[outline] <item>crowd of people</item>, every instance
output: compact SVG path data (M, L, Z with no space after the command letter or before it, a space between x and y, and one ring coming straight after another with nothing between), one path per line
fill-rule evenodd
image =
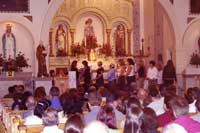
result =
M98 62L98 66L96 78L96 82L92 82L91 77L91 71L87 61L82 62L84 69L80 71L77 67L77 60L72 63L71 70L76 71L77 77L83 77L83 85L80 84L80 80L77 80L78 89L69 89L61 95L58 87L54 86L50 89L50 94L46 94L44 87L37 87L33 94L30 92L25 90L23 86L13 86L9 88L9 94L4 97L6 98L13 98L14 101L12 107L13 110L27 110L19 116L24 120L24 125L44 125L43 133L58 133L62 132L67 133L108 133L121 130L125 133L157 133L161 132L166 133L196 133L200 132L200 88L196 87L192 88L188 88L187 93L183 96L178 96L176 86L174 85L176 81L176 72L174 67L172 61L168 61L167 65L162 69L161 65L156 65L155 61L150 61L148 70L145 67L144 63L141 59L137 67L132 59L127 59L127 66L123 59L120 59L116 67L115 64L110 64L110 68L107 74L108 82L105 82L103 74L104 70L102 62ZM58 128L58 123L65 123L64 131Z

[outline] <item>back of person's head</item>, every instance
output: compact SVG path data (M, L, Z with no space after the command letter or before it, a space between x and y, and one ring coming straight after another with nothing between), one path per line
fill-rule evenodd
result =
M141 105L138 99L134 97L132 97L128 99L127 107L129 108L132 107L139 107L140 109Z
M110 69L111 67L112 69L116 67L115 66L112 62L110 65Z
M100 67L104 64L103 63L102 61L98 61L97 65Z
M147 90L146 90L142 88L138 89L137 95L139 99L145 99L148 95L148 94Z
M8 89L8 91L10 94L14 94L15 92L16 91L14 86L10 86Z
M119 66L125 66L125 63L123 59L119 59L118 62Z
M48 108L44 113L42 116L43 124L45 126L53 126L58 124L59 123L58 119L58 115L57 111L53 108Z
M134 59L128 58L127 61L129 65L135 65L134 61L132 60Z
M200 98L198 98L195 104L197 111L200 112Z
M78 60L74 60L73 62L72 60L71 67L71 68L75 68L78 62L76 61Z
M112 129L116 129L117 128L116 121L117 123L116 118L116 116L112 106L108 104L106 104L106 105L102 107L98 115L97 116L97 120L99 120L108 126L108 127Z
M130 107L129 109L128 107L127 115L126 119L123 133L136 133L140 132L141 128L141 124L142 124L141 118L143 114L143 112L141 108L139 107Z
M42 86L38 87L37 87L34 94L35 99L38 101L45 99L46 95L46 92L44 87Z
M65 124L64 131L64 133L83 133L83 130L85 126L84 122L82 118L79 114L73 114L75 115L71 115L67 120Z
M99 121L94 121L90 123L84 128L83 133L109 133L109 130L107 126L103 123Z
M102 86L103 87L99 87L97 93L100 94L101 97L107 97L107 99L110 94L108 90L107 88L106 90L106 88Z
M170 93L176 95L177 91L177 89L175 85L169 85L167 88L167 93Z
M156 130L157 129L159 125L155 111L152 109L147 107L143 109L142 123L141 127L143 131L154 130Z
M88 63L85 59L82 63L85 67L88 67Z
M187 115L189 111L189 105L186 99L182 97L174 97L170 102L170 106L172 110L175 117L178 117L183 115Z
M149 91L149 95L152 97L158 97L159 96L159 92L157 86L155 85L151 85L148 87Z
M171 111L170 102L174 97L178 97L177 96L172 94L169 94L165 96L164 99L164 104L166 109L170 109Z
M148 63L151 64L153 66L157 65L156 64L155 61L152 60Z
M78 113L82 113L82 108L84 104L84 100L83 96L79 94L76 90L71 90L67 93L69 94L66 94L62 101L65 101L62 103L63 111L64 109L64 114L70 115L73 114Z
M14 101L12 105L12 110L25 110L25 104L23 102L23 95L20 93L14 93L13 99Z
M25 89L24 85L18 85L16 91L19 93L23 94L25 90Z
M175 123L170 123L172 124L169 124L163 128L162 133L189 133L184 129L185 128L180 125Z
M50 91L50 95L54 97L55 96L59 96L60 94L59 88L55 86L51 87Z
M98 96L98 92L97 94L96 90L92 91L91 90L88 94L88 99L91 106L99 106L101 102L101 98L99 94Z
M45 99L43 99L43 100L38 102L34 110L34 115L38 116L38 117L42 118L42 116L46 110L50 107L51 103L49 100Z
M35 108L36 102L33 96L29 96L27 99L26 103L25 104L28 110L33 110Z

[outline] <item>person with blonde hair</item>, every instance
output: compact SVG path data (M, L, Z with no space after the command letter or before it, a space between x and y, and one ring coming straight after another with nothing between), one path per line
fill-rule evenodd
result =
M107 126L103 123L99 121L94 121L92 122L85 127L83 131L83 133L109 133L109 130Z

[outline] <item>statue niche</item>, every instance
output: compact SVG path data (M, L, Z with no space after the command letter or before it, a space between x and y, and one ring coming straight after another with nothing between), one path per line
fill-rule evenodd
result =
M67 26L64 24L59 24L57 29L56 32L55 40L56 54L57 57L63 57L67 56L66 48L67 46L67 32L68 34Z
M118 24L115 28L114 26L114 33L113 38L114 42L113 40L115 47L115 55L118 56L125 56L126 52L125 51L125 42L126 42L125 38L126 40L125 35L125 28L122 24Z

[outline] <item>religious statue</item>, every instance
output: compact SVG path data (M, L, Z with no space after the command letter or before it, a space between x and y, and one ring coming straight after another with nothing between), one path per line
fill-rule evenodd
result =
M4 33L2 38L3 50L3 57L7 59L10 57L10 58L15 59L16 55L16 40L14 34L12 32L12 26L9 24L7 24L6 28L6 32Z
M93 26L92 25L92 19L90 18L88 18L85 22L84 34L84 38L83 42L86 47L86 48L90 50L91 49L95 49L97 46L97 40L95 35Z
M43 76L48 77L46 63L46 59L45 59L47 55L47 54L44 44L43 46L43 42L40 42L40 43L37 48L36 54L38 61L38 77L42 77Z
M91 61L96 61L97 57L96 59L96 54L94 49L91 49L89 52L88 56L88 60Z
M117 56L124 56L125 54L125 29L123 25L121 24L119 24L116 29L114 33L114 39L115 45L116 51L115 49L116 55Z
M66 56L66 32L62 24L61 23L58 27L57 31L56 32L56 42L57 52L57 56Z

